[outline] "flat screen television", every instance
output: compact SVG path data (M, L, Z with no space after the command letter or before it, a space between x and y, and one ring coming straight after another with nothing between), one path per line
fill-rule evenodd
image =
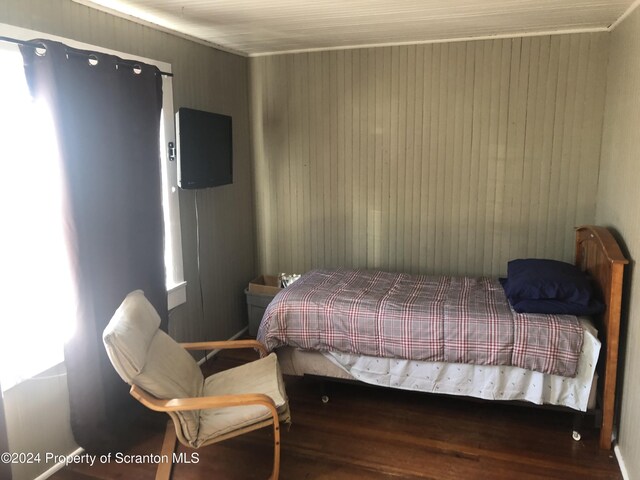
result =
M198 189L229 184L233 183L232 120L230 116L186 108L180 108L176 114L176 129L178 169L178 185L184 189Z

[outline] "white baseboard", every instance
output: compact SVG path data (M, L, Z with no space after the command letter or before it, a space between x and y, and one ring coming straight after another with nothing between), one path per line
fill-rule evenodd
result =
M203 357L202 359L197 362L199 366L200 366L220 352L220 349L215 349L210 352ZM227 340L231 341L237 339L246 333L248 329L248 326L247 326Z
M66 461L62 461L57 463L49 469L34 479L35 480L44 480L48 478L58 471L65 467L68 462ZM68 455L67 455L66 459L70 459L77 455L83 454L84 449L80 447L74 451Z
M630 478L627 471L625 463L618 445L616 444L614 447L614 452L617 459L618 463L622 476L624 480L629 480Z

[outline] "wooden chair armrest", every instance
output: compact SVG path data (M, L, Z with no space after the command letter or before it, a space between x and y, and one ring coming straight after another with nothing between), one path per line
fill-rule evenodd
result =
M161 412L182 411L196 410L212 408L220 408L232 406L261 405L265 406L277 414L275 403L269 396L259 393L252 393L232 395L227 395L200 397L193 397L174 399L160 399L150 394L140 387L132 385L130 390L130 394L145 406L152 410Z
M263 344L256 340L247 339L249 340L212 341L208 342L200 342L180 343L181 346L187 350L205 350L228 349L253 348L259 350L261 357L265 357L268 353L266 348Z

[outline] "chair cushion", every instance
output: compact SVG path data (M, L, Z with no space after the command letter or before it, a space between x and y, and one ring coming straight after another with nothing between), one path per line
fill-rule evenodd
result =
M263 393L273 399L277 409L280 414L286 413L285 421L289 421L288 414L288 402L276 355L273 353L259 360L215 374L205 379L203 396L235 395L246 393ZM259 405L200 410L200 428L197 441L193 446L197 447L214 438L240 428L246 427L270 418L270 412L266 407Z
M137 290L128 294L113 316L103 333L103 340L108 355L115 369L124 381L131 384L131 379L141 372L145 364L147 352L152 340L159 328L160 318L155 309L146 298L142 290Z
M200 369L191 355L163 331L159 329L160 317L140 289L129 294L115 313L103 334L103 339L108 355L116 370L126 383L137 385L155 397L163 399L197 397L202 395L204 379ZM189 441L195 441L198 435L200 411L176 412L185 438Z
M133 383L160 399L199 397L203 395L204 378L200 369L191 355L163 331L158 330L152 341L148 351L146 363L141 373L133 378ZM180 422L185 439L190 442L198 437L200 412L198 410L175 412Z

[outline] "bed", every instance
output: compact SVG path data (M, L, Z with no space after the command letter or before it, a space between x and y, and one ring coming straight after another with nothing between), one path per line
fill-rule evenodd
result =
M282 291L267 308L257 337L268 349L277 351L283 373L359 381L380 386L434 393L468 396L501 401L523 401L595 413L600 425L600 447L609 450L613 429L623 268L627 262L614 238L605 227L585 226L576 229L575 265L590 276L605 306L604 313L587 318L559 315L515 314L497 279L483 278L414 276L381 272L342 270L318 270L306 274L292 286Z

